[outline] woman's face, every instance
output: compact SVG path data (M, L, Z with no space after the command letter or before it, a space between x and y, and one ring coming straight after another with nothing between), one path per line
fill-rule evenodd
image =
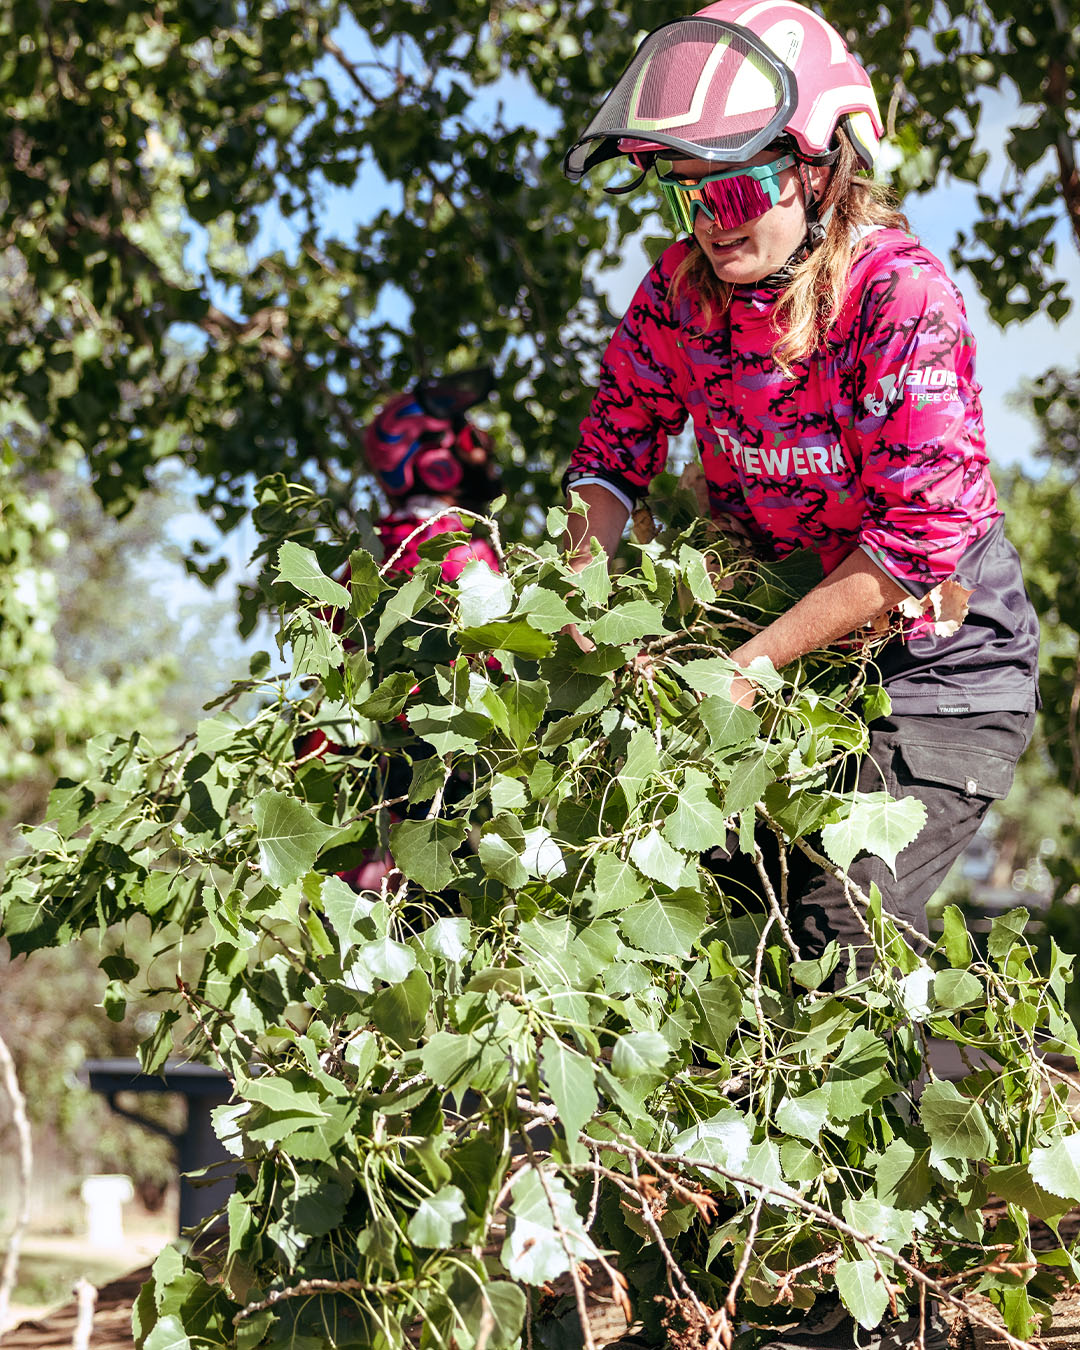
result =
M796 168L782 169L778 177L779 201L764 213L732 229L722 229L701 210L696 213L693 235L721 281L731 284L749 284L762 280L782 266L806 236L808 225L802 188ZM686 178L698 178L739 166L719 164L701 159L674 159L664 169ZM764 152L746 162L747 168L777 159L777 151ZM827 174L815 168L810 170L815 191L820 191L818 179Z

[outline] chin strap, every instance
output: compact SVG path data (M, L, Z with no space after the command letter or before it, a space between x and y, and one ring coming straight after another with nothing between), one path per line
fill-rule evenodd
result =
M819 216L819 198L812 185L806 159L799 157L796 162L796 168L804 196L804 207L808 225L807 234L781 267L755 285L755 289L778 291L785 289L792 279L795 269L825 242L831 207ZM823 155L814 157L813 164L832 164L838 156L839 150L835 149Z

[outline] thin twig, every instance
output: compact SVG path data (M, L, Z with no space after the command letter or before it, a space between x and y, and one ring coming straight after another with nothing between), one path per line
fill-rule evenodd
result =
M572 1250L568 1235L559 1215L542 1167L537 1164L536 1157L527 1132L521 1131L526 1151L548 1203L553 1225L567 1258L584 1342L585 1350L597 1350L589 1322L588 1310L581 1278L577 1268L577 1260Z
M668 1270L669 1282L673 1276L672 1291L677 1297L680 1290L684 1297L688 1298L705 1324L709 1323L709 1314L687 1281L681 1268L673 1257L653 1214L649 1200L643 1189L637 1166L637 1159L631 1155L629 1159L634 1186L630 1187L626 1182L622 1183L624 1189L637 1197L641 1207L642 1219L660 1250ZM676 1281L679 1288L675 1288Z
M18 1174L19 1200L14 1227L8 1242L0 1285L0 1336L6 1330L11 1301L16 1283L22 1243L30 1221L31 1211L31 1185L33 1158L31 1133L25 1098L19 1084L14 1059L4 1039L0 1035L0 1080L11 1104L12 1122L17 1136L19 1149L19 1165Z
M801 960L801 953L790 931L766 868L762 851L759 845L755 842L754 862L768 902L772 918L777 922L789 951L795 961ZM781 855L783 858L783 846L781 842ZM786 881L786 866L783 875Z
M763 1065L768 1057L765 1028L766 1024L760 993L762 965L768 932L775 921L775 914L770 914L763 928L756 951L753 983L750 991L758 1023L758 1032L761 1049L761 1062Z
M752 1216L741 1259L730 1286L725 1302L725 1307L730 1317L735 1315L737 1294L749 1267L752 1256L765 1197L759 1194Z

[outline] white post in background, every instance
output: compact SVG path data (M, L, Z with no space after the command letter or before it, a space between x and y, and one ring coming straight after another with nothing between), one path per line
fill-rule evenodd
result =
M134 1197L134 1188L130 1178L122 1174L101 1174L87 1177L79 1190L87 1212L87 1236L94 1247L115 1248L124 1244L123 1220L123 1205Z

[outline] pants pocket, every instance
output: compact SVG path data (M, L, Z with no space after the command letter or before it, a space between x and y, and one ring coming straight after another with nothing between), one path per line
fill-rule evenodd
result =
M1015 761L1010 756L980 747L964 745L906 741L899 744L898 748L902 766L898 771L899 786L910 788L922 782L944 787L968 797L979 797L990 800L1005 798L1011 788L1015 771Z

